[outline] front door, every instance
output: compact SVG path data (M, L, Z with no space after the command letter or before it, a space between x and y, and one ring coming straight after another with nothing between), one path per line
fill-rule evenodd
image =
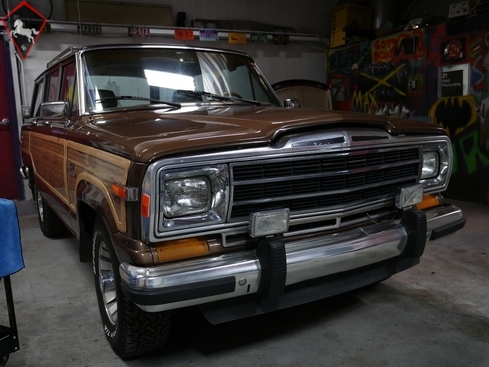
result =
M18 135L18 128L15 107L15 98L13 89L12 72L8 42L0 38L0 133L0 198L15 199L23 199L23 193L22 184L18 170L20 164L19 159L19 154L15 152L19 150Z

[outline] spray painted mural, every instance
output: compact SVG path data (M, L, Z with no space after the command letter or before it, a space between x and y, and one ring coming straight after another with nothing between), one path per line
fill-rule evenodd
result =
M333 105L335 109L369 113L396 118L411 119L437 124L445 128L452 140L454 159L451 183L445 195L452 198L489 204L489 14L451 21L437 26L400 33L372 41L328 51L328 81L332 91Z
M354 45L348 48L329 50L328 55L328 75L331 88L334 107L338 109L411 119L418 116L417 111L426 110L422 93L423 83L423 75L426 64L425 39L424 29L411 32L404 32L370 42Z

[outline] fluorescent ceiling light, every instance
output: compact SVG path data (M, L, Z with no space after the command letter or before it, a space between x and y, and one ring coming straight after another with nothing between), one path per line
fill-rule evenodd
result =
M152 86L174 89L195 90L195 86L193 77L174 73L164 72L152 70L145 69L144 72L149 85Z

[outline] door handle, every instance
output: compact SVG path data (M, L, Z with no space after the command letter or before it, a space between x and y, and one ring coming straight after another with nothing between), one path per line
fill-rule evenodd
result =
M0 124L6 127L9 126L10 122L7 118L3 118L0 123L2 123Z

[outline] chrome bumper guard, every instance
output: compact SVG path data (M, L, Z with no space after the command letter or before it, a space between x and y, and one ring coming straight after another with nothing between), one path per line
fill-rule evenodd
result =
M401 221L393 221L356 229L343 233L288 242L282 248L286 251L274 251L272 246L269 251L253 250L227 254L212 258L205 258L168 265L145 268L123 263L119 266L123 290L128 298L144 310L151 312L161 311L196 305L263 292L264 288L272 289L272 296L274 289L330 275L349 271L397 257L420 257L423 251L425 243L429 240L434 240L459 230L465 225L465 219L461 210L452 205L445 206L424 211L410 210L406 211ZM267 251L272 253L271 257L263 256Z

